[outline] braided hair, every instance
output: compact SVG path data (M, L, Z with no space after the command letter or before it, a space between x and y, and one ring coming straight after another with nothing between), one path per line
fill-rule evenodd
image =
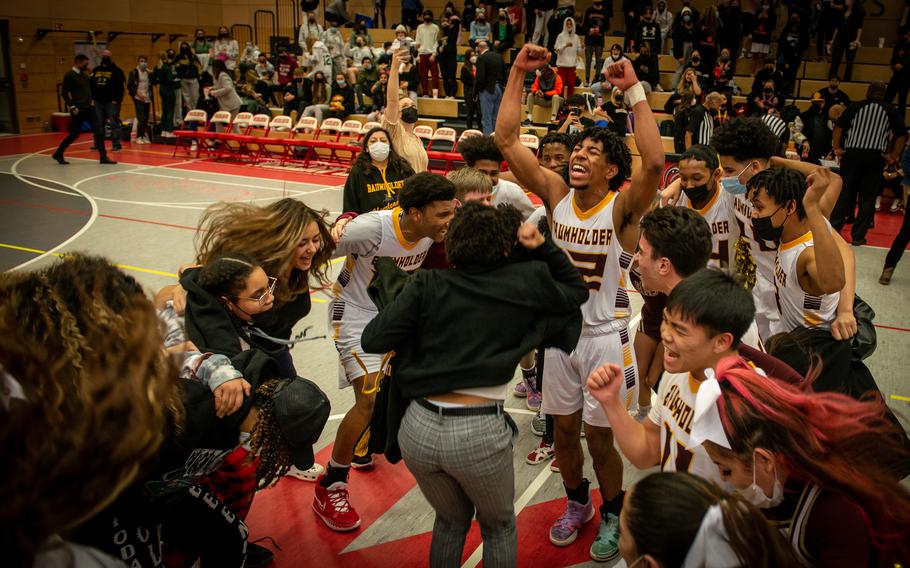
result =
M795 202L796 214L800 220L807 218L803 202L807 188L806 177L800 172L787 168L766 169L752 177L747 184L749 195L755 195L759 189L764 189L765 193L778 205L785 206L791 201Z
M236 298L237 294L245 288L249 276L259 265L253 258L246 254L237 252L228 252L219 255L202 267L197 278L198 285L215 297L221 297Z
M280 478L289 470L291 463L291 457L274 414L272 399L280 383L279 379L272 379L263 383L256 391L258 402L258 420L251 433L250 448L250 459L258 455L260 460L257 469L257 480L260 488L267 487Z

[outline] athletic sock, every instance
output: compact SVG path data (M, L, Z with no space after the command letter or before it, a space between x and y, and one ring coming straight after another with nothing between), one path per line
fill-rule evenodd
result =
M589 491L590 481L584 478L577 488L571 489L567 486L564 485L568 499L583 504L587 504L590 499Z
M601 489L601 492L603 503L600 508L601 518L606 519L608 513L612 514L617 517L619 517L621 511L625 493L624 491L620 491L618 495L611 500L608 500Z
M347 483L348 475L350 469L350 465L342 465L330 459L328 465L326 473L320 482L321 487L327 488L337 482Z

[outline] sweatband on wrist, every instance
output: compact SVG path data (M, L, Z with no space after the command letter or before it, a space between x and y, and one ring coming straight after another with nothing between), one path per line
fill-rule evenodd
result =
M639 82L624 92L624 102L627 108L632 108L638 103L647 100L647 96L641 83Z

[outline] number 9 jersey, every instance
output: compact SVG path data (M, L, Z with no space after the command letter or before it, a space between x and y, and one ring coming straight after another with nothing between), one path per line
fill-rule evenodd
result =
M588 287L590 294L588 299L581 307L585 327L594 328L618 319L628 318L630 314L630 300L626 290L627 274L634 255L622 249L613 223L613 212L618 191L611 191L597 204L586 211L580 210L575 200L576 189L572 189L553 209L551 233L554 243L566 252L581 274Z

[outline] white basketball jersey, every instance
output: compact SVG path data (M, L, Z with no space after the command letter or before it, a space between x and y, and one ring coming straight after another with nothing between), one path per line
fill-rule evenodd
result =
M740 228L740 233L748 239L750 247L751 255L756 265L756 277L772 283L774 277L774 265L777 248L777 244L773 242L755 239L751 224L752 212L752 207L746 195L733 195L734 201L734 212Z
M375 273L373 265L378 257L390 257L401 270L411 272L420 267L433 241L429 238L423 238L415 242L407 241L401 231L400 224L401 209L397 207L391 210L371 212L357 217L346 226L344 236L338 244L336 251L348 256L333 288L333 310L348 303L363 309L376 311L376 307L367 292L367 288L374 278Z
M687 472L722 485L718 467L710 458L702 445L690 448L690 433L694 416L695 402L700 382L694 379L690 373L664 373L657 395L657 402L650 411L648 419L661 428L660 471L672 471Z
M626 289L627 273L634 255L622 249L616 234L613 221L613 211L618 193L612 190L595 206L586 211L580 211L574 199L576 190L572 189L553 209L551 233L554 243L566 252L583 277L591 294L582 307L583 324L590 327L600 326L614 319L628 318L630 314L630 301Z
M780 321L772 326L772 333L788 332L800 327L829 329L836 316L836 310L840 297L840 292L818 296L814 296L806 293L799 284L797 270L798 260L803 251L814 245L812 232L810 231L796 239L780 245L776 258L774 278L778 305L781 315Z
M734 196L719 187L713 198L701 209L696 209L689 201L685 193L681 194L679 205L688 207L696 211L708 222L712 236L712 252L707 265L729 274L736 272L735 259L735 245L741 234L740 226L734 213Z

